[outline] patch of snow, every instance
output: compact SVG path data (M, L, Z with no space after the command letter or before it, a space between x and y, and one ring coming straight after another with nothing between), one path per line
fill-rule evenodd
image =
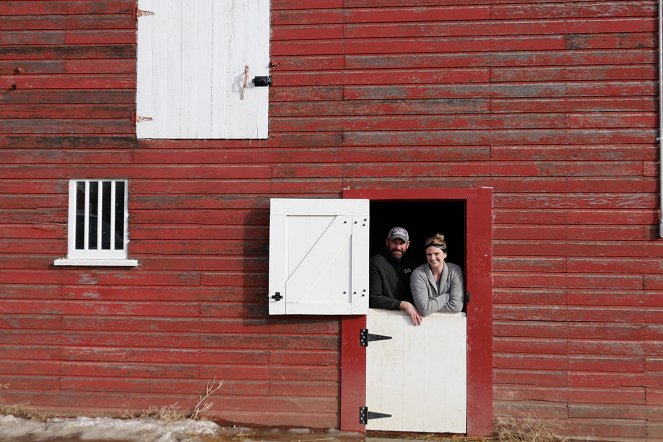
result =
M124 419L80 417L76 418L52 418L42 422L17 418L11 415L0 416L0 441L26 440L37 441L46 441L58 438L77 438L81 440L110 441L163 442L198 442L201 435L213 435L219 433L220 427L215 423L210 421L182 420L169 422L150 419Z

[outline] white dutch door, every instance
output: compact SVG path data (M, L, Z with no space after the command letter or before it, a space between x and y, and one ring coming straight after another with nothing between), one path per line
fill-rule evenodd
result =
M425 318L420 326L414 327L402 312L370 309L367 318L367 328L370 334L392 336L389 340L370 341L367 347L366 388L366 404L369 411L392 415L386 418L369 419L366 428L370 430L440 433L466 433L466 313L435 313Z
M313 199L270 199L269 287L269 313L273 315L294 314L356 315L366 313L368 333L390 336L389 340L370 341L366 349L366 405L369 411L390 414L389 418L369 419L366 428L371 430L451 433L466 433L466 313L436 313L425 318L421 326L414 327L402 312L368 309L369 200Z
M256 77L269 76L269 0L139 0L137 47L137 138L205 139L268 138L268 87L259 87L251 81Z
M368 282L369 200L335 199L272 199L270 211L269 294L269 314L319 314L330 315L365 314L368 310Z

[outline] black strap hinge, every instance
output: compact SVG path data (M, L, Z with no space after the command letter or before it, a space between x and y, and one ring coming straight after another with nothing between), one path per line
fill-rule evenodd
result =
M372 419L383 418L391 417L393 415L382 413L369 411L367 406L360 407L359 420L360 424L367 425L368 419Z
M390 336L381 335L373 334L369 334L368 329L361 329L360 332L360 345L366 347L367 347L369 342L371 341L375 341L391 339L393 338Z

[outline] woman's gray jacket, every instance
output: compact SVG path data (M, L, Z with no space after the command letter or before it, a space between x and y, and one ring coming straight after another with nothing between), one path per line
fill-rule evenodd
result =
M431 270L427 263L418 267L412 272L410 284L415 306L422 316L427 316L437 311L448 312L461 312L463 305L463 275L460 266L450 263L445 262L443 271L440 277L439 285L435 285L435 280Z

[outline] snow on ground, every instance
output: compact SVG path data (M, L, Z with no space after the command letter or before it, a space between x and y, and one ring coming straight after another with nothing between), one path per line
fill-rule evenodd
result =
M314 431L306 428L281 429L273 428L256 429L241 427L222 427L212 421L198 420L177 420L171 421L139 418L129 419L117 419L105 417L50 418L44 422L19 418L9 415L0 415L0 442L113 442L191 442L236 441L314 442L318 441L335 442L394 442L414 439L399 439L367 438L362 433L344 432L334 429Z
M169 422L151 419L122 419L81 417L75 418L53 418L42 422L17 418L11 415L0 416L0 441L48 441L60 439L68 439L85 441L162 442L201 442L201 436L218 434L222 429L215 423L210 421L188 420L181 420Z

